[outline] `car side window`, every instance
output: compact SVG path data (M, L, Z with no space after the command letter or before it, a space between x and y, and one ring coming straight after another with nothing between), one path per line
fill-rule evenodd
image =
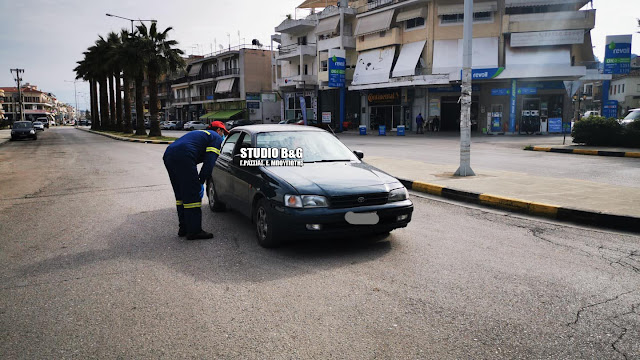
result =
M239 154L241 150L239 149L244 148L250 148L251 146L251 135L245 132L241 132L242 136L242 138L240 141L240 146L238 146L234 154Z
M232 156L235 145L239 138L242 133L238 132L238 133L231 134L225 141L221 150L221 155L226 155L230 157Z

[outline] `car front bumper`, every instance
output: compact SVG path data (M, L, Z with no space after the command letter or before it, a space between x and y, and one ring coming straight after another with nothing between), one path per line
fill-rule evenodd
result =
M297 239L337 237L356 237L363 235L388 232L398 228L406 227L411 220L413 209L413 203L409 200L406 200L379 205L337 209L327 208L297 209L276 205L272 206L273 225L282 238L293 238ZM349 212L360 214L377 214L378 223L370 225L358 225L347 222L346 217ZM309 230L306 225L321 225L319 230ZM407 216L400 220L398 216Z
M32 134L28 132L17 132L11 134L11 137L15 139L28 138L32 138L36 136L36 134Z

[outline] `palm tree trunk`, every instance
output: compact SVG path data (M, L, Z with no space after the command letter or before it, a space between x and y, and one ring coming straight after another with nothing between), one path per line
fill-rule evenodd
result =
M97 125L96 117L97 111L96 103L95 84L95 80L91 79L89 80L90 88L90 99L91 125L91 129L95 130Z
M158 118L158 86L157 82L158 76L156 69L150 66L148 70L149 80L149 91L150 123L150 128L149 137L156 136L162 136Z
M109 102L107 84L108 82L106 77L99 78L100 108L100 124L98 129L103 130L107 130L109 125Z
M115 78L116 84L115 83L116 94L116 123L115 130L119 132L123 131L122 120L122 106L123 108L122 100L122 96L121 81L120 72L119 71L115 73Z
M109 74L108 78L109 88L109 95L110 103L109 101L110 113L109 124L108 129L111 130L115 130L116 118L116 107L115 96L114 83L114 79L112 74Z
M123 79L124 101L124 117L123 132L127 134L132 134L131 113L131 105L130 90L129 88L130 84L127 72L123 72Z
M92 79L93 87L92 93L93 101L93 108L94 110L92 114L92 129L97 130L95 129L99 129L100 121L99 115L98 96L98 84L96 79Z
M136 111L136 130L135 135L146 135L146 131L144 125L144 107L143 88L143 84L144 76L141 70L137 75L135 79L135 89Z

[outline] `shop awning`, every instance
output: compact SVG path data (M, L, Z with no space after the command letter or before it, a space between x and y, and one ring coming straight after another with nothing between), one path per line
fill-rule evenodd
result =
M219 111L213 114L211 119L216 120L228 120L239 114L240 114L244 111L242 110L226 110L222 111Z
M330 6L335 4L335 1L323 0L306 0L296 8L299 8L303 9L310 8L321 8Z
M188 74L190 76L194 76L198 75L202 66L202 63L198 63L196 64L192 64Z
M217 113L215 112L210 112L204 115L199 118L201 120L212 120L214 115Z
M411 76L415 75L415 69L418 62L425 46L426 40L410 43L408 43L403 45L392 74L393 77L407 76Z
M340 16L336 15L325 19L321 19L316 27L315 33L318 35L328 34L331 33L336 32L340 21Z
M355 36L359 36L366 35L388 30L390 29L392 19L395 11L394 8L383 12L376 13L358 18L358 22L356 26Z
M230 78L228 79L224 79L217 82L216 86L215 93L227 93L232 91L233 86L235 78Z
M400 12L398 14L396 17L396 22L401 22L420 17L425 18L426 16L426 7L419 7L421 8L412 9Z
M583 77L587 74L586 67L582 66L558 65L515 65L511 66L507 66L503 72L494 79L515 79L538 78L554 78L573 79L577 80Z
M544 47L516 47L506 46L505 62L505 67L523 65L528 65L537 66L542 64L549 65L563 65L567 66L571 65L571 53L569 44L564 46Z
M385 48L366 51L360 53L353 76L352 85L358 85L376 83L383 83L388 82L395 53L395 46L385 47Z
M462 55L463 39L456 40L434 40L433 69L432 74L441 74L456 73L458 78L462 65ZM473 50L472 63L473 68L498 68L498 44L499 42L497 37L488 37L486 38L472 38L472 45Z
M438 16L443 15L464 14L464 4L452 4L450 5L438 5L437 10ZM491 1L489 2L481 2L473 4L473 13L482 12L493 12L497 11L497 1Z
M505 7L517 7L534 6L557 5L576 4L577 8L581 8L590 2L590 0L505 0Z

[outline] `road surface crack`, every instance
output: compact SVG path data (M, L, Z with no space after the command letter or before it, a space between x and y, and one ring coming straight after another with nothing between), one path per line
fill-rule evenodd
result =
M572 322L565 324L569 326L577 324L580 318L581 314L590 308L609 303L610 302L615 301L621 297L622 296L638 291L639 290L632 290L619 294L612 298L596 303L584 306L577 311L575 320Z

